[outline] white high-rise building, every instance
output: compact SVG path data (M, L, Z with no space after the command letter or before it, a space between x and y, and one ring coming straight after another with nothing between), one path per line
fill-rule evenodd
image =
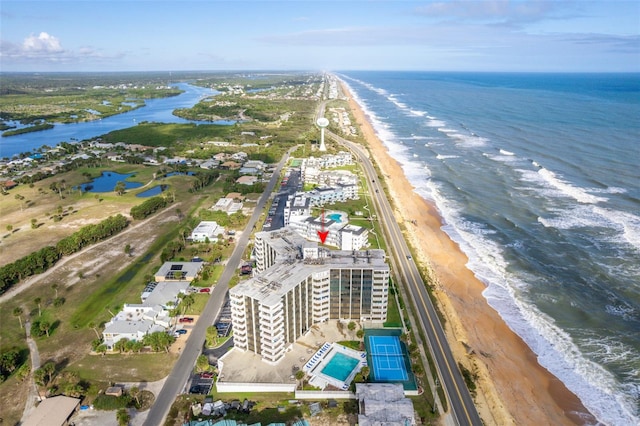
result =
M283 357L288 347L307 332L312 325L330 320L351 320L383 323L386 319L388 293L389 267L385 262L384 250L348 251L329 250L319 247L317 243L306 241L290 229L284 228L277 231L256 233L255 250L257 261L256 276L229 290L235 347L257 353L267 362L276 363Z

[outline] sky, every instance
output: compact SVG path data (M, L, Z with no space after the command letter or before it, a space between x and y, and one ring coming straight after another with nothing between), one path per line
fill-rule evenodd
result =
M397 70L517 72L640 72L640 1L610 0L587 1L581 0L531 1L485 0L447 1L359 0L219 1L215 0L183 1L130 0L126 1L0 0L0 71L46 72L67 71L169 71L192 70Z

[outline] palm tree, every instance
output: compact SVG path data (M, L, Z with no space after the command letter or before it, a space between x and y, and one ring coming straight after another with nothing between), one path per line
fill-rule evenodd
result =
M191 294L189 294L184 297L181 302L184 307L183 310L183 315L185 314L189 307L193 305L195 301L194 296Z
M18 306L13 309L13 315L17 317L19 319L20 327L23 328L23 326L21 320L21 316L23 313L23 309L19 306Z
M41 316L41 299L40 297L36 297L34 300L34 302L37 306L39 311L39 316Z
M39 322L39 326L40 330L45 332L47 336L48 338L49 336L49 331L51 327L51 325L48 321L44 320L43 320Z
M136 406L139 407L140 405L140 399L139 401L140 395L140 390L136 385L129 390L129 394L136 402Z
M93 329L98 339L100 339L100 336L98 332L96 323L94 322L90 322L88 325L89 328Z
M305 376L305 372L302 370L298 370L295 374L295 378L300 382ZM301 388L303 391L303 381L301 384Z
M368 381L368 378L370 373L370 369L368 366L364 366L360 371L360 372L363 377L365 381Z
M55 297L57 300L58 296L58 290L59 286L58 283L53 283L51 286L51 287L55 292Z

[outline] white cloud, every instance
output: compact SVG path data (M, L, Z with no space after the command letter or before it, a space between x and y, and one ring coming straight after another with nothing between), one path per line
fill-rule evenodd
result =
M42 31L38 36L32 35L25 39L22 46L25 53L42 54L47 54L65 52L62 47L58 38Z
M15 43L5 40L0 40L0 57L8 63L12 62L16 64L21 63L31 63L67 65L84 63L89 62L101 62L110 61L122 58L125 54L121 52L107 55L91 46L81 46L76 50L65 49L62 44L59 38L46 32L40 32L38 35L32 34L24 39L21 43Z

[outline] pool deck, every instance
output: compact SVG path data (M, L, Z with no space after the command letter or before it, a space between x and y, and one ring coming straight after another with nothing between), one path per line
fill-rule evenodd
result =
M311 376L310 384L323 389L330 385L338 389L347 390L352 380L362 367L367 366L366 353L354 350L335 343L325 343L312 357L302 369ZM325 367L332 359L335 353L342 353L349 357L357 360L358 362L344 381L335 378L322 372Z
M359 340L356 336L357 329L352 331L348 330L345 323L340 331L334 320L327 323L315 325L301 338L295 343L278 364L272 365L263 361L259 355L249 351L245 352L232 348L221 360L223 365L219 382L248 383L295 383L295 371L304 367L322 347L325 343L329 343L348 340Z

